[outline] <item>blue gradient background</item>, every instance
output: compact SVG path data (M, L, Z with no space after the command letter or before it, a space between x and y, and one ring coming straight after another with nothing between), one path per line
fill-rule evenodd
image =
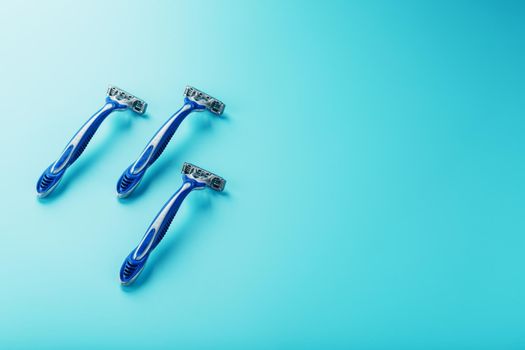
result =
M180 348L185 349L525 349L525 217L524 212L525 4L518 1L419 1L299 2L278 1L120 2L3 2L0 8L0 95L2 99L1 160L0 349ZM223 175L228 181L225 196L203 191L191 194L137 284L125 290L118 283L119 267L162 205L180 184L180 166L186 160ZM192 84L227 103L225 119L197 113L187 119L134 197L120 203L115 197L115 183L121 173L139 154L149 138L180 105L185 84ZM35 182L85 120L102 105L107 85L114 84L148 101L149 115L139 118L128 112L114 114L106 121L52 198L39 202L35 197Z

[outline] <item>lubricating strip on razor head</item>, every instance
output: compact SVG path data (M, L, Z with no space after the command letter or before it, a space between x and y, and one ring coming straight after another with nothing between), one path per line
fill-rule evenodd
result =
M147 103L143 100L117 87L113 86L109 86L108 89L107 94L109 98L119 103L127 106L135 112L139 114L144 114L147 107Z
M201 168L192 164L185 162L182 168L182 173L191 177L198 181L204 182L207 186L216 191L223 191L225 186L226 180L219 176Z
M223 113L225 107L224 103L201 91L197 89L190 86L186 86L184 93L185 97L196 103L204 106L213 113L220 115Z

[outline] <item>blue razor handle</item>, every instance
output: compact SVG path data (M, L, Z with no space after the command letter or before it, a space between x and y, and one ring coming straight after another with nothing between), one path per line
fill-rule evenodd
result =
M146 146L137 160L125 170L118 180L116 188L118 197L121 198L127 197L137 186L149 167L158 159L182 122L192 111L199 111L208 110L217 115L222 115L225 105L216 99L194 88L187 86L184 92L184 104L177 112L168 119L152 138Z
M80 129L73 137L67 145L58 159L46 169L37 182L36 188L38 197L44 197L50 194L56 187L59 183L68 167L72 165L79 157L83 152L95 133L106 117L114 111L120 111L130 109L139 114L143 114L147 108L147 104L142 100L116 87L110 86L107 92L106 102L103 107L92 116Z
M148 258L151 253L158 245L165 235L183 201L192 190L208 187L217 191L223 191L226 181L220 177L203 169L188 163L184 163L182 170L183 184L175 194L167 201L148 228L142 239L138 245L126 258L120 270L120 279L122 284L127 285L131 284L138 276L143 269Z

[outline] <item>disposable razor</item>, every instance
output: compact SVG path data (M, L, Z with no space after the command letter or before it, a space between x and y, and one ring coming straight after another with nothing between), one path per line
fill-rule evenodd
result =
M133 95L123 90L113 86L109 86L105 103L78 131L69 142L58 159L46 169L37 182L36 188L38 197L44 197L50 194L56 187L60 181L68 167L72 165L80 156L101 124L106 118L110 114L114 111L121 111L129 109L140 115L144 114L147 107L147 103Z
M120 198L127 197L138 185L147 170L160 156L182 122L191 112L208 110L216 115L221 115L225 109L225 104L207 94L192 87L187 86L184 91L184 104L178 111L169 118L151 139L135 162L125 170L119 179L117 185L117 196Z
M179 189L165 204L150 225L142 239L138 245L128 256L124 262L120 270L120 279L122 284L127 285L132 283L143 269L148 258L151 253L157 246L164 237L182 202L191 191L208 187L216 191L223 191L226 181L221 177L194 165L185 162L182 169L182 177L183 181L182 185Z

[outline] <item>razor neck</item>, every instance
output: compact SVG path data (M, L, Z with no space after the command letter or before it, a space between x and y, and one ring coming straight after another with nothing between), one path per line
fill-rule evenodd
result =
M187 97L185 97L184 100L184 105L188 105L191 106L192 110L195 111L203 111L207 109L208 108L204 105L200 104L193 100Z
M96 121L97 121L101 122L114 111L119 109L118 103L115 102L111 100L106 100L106 103L83 125L86 126Z
M119 110L119 104L111 100L106 100L105 104L93 115L91 119L105 119L110 114L114 111Z
M105 106L110 105L112 106L113 110L125 110L131 107L129 103L122 103L108 96L107 95Z
M184 184L185 183L187 183L191 185L192 189L199 190L201 190L207 187L207 183L204 181L197 179L190 174L183 174L182 176Z
M161 130L164 129L173 129L173 132L175 132L185 118L192 112L197 110L197 106L193 103L189 103L185 102L181 108L170 117Z

